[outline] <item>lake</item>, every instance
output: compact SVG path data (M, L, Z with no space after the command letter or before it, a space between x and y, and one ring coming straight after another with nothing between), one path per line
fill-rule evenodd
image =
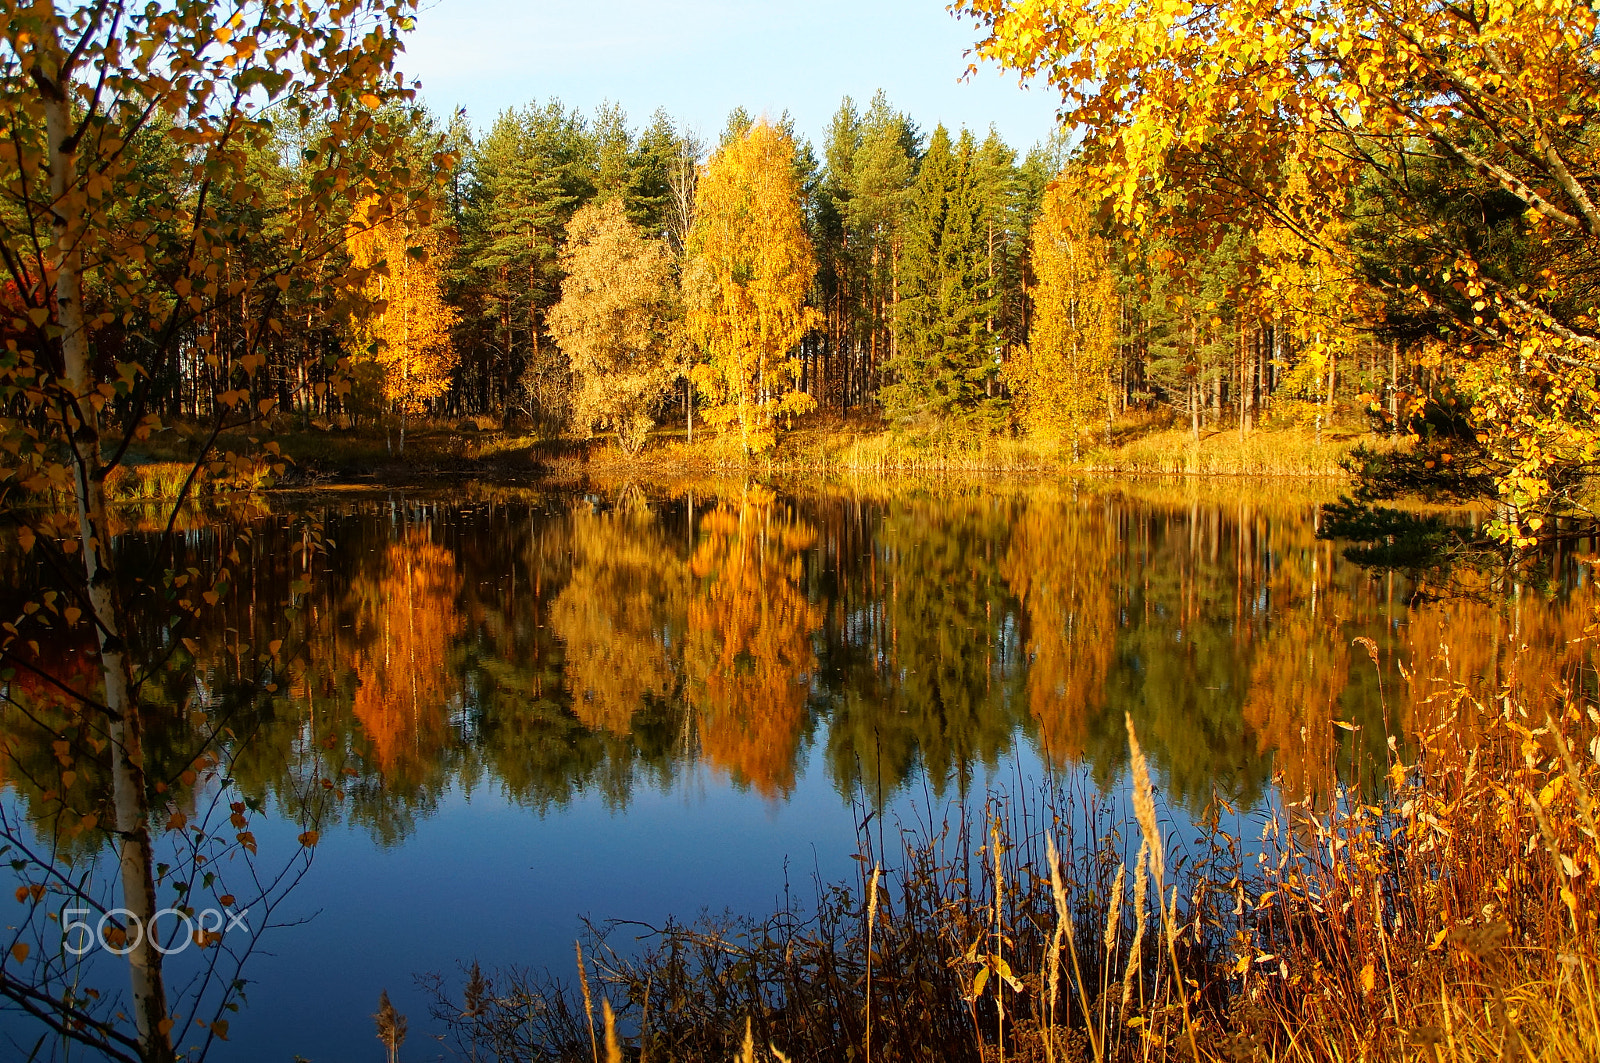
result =
M258 1061L380 1059L371 1016L384 989L411 1021L404 1059L438 1056L418 973L458 975L460 963L548 965L570 981L582 917L660 923L705 909L756 912L855 874L859 832L939 818L1056 777L1117 801L1127 765L1126 717L1133 720L1174 820L1198 819L1219 797L1242 818L1278 797L1326 802L1340 784L1381 786L1386 740L1517 674L1558 679L1585 659L1575 640L1593 615L1589 567L1575 556L1556 557L1543 583L1492 594L1466 577L1440 595L1345 561L1340 544L1318 539L1319 509L1337 486L1212 482L875 482L822 487L725 483L340 491L292 495L181 523L172 558L198 578L231 567L231 589L181 644L147 624L143 654L170 659L146 684L154 778L219 726L233 788L247 800L259 864L284 866L314 826L314 860L278 908L245 969L248 999L213 1058ZM19 714L45 711L52 692L24 675L9 682L6 816L39 824L48 813L34 771L51 758ZM133 511L117 547L124 575L165 565L158 535ZM208 791L173 767L172 810L198 817ZM81 646L41 646L40 659L69 675ZM4 573L13 589L43 577L10 555ZM80 808L95 806L95 771L74 780ZM25 1021L11 1014L3 1028L24 1044Z

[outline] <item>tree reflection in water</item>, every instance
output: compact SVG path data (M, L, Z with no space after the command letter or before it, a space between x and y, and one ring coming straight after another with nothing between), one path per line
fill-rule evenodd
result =
M1337 781L1374 777L1386 741L1462 697L1491 691L1514 675L1558 681L1588 661L1584 631L1594 612L1583 568L1558 558L1556 590L1458 596L1415 604L1405 579L1369 576L1316 536L1316 501L1239 488L1222 498L1196 487L1081 485L889 487L781 492L749 485L622 489L590 495L484 490L467 498L405 493L370 501L313 501L335 544L312 565L293 548L303 527L295 512L235 515L253 528L250 586L225 601L192 645L211 706L254 674L253 648L282 638L288 662L272 697L246 707L235 777L248 794L292 811L316 762L340 769L336 813L388 844L399 843L448 791L492 786L510 800L541 810L593 791L621 810L644 788L670 789L703 764L768 800L783 800L813 745L837 789L881 800L925 777L933 790L965 789L1025 741L1055 766L1085 763L1109 787L1126 768L1125 712L1131 715L1171 799L1198 811L1217 793L1244 806L1262 800L1276 775L1286 796L1327 801ZM35 808L54 754L28 744L37 728L9 727L14 766L4 779L25 808ZM158 692L175 710L153 724L147 745L159 779L193 722L175 706L198 703L189 691ZM24 679L12 682L7 713L62 711ZM90 762L72 781L75 808L95 809L101 776ZM183 541L178 560L203 570L212 561L203 527ZM10 587L37 578L17 556L0 557ZM131 556L151 546L131 527L118 546Z

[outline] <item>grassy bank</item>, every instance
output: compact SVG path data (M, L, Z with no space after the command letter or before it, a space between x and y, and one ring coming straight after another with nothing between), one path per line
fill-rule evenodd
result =
M438 1018L471 1058L576 1060L627 1059L1162 1061L1528 1060L1573 1062L1600 1058L1600 964L1595 925L1600 879L1596 710L1573 695L1536 709L1504 695L1482 704L1459 690L1441 689L1437 721L1416 739L1415 763L1390 762L1383 796L1347 794L1331 809L1293 803L1272 814L1236 817L1220 804L1200 837L1182 840L1165 817L1134 735L1129 734L1133 813L1125 822L1101 796L1053 786L911 834L904 847L883 853L863 831L859 879L822 888L813 905L788 907L765 918L711 920L644 931L644 952L632 944L638 925L602 929L580 957L580 979L472 969L464 985L434 978Z
M682 426L661 426L640 454L626 455L608 434L589 439L543 437L530 431L486 421L413 422L401 447L399 430L370 426L352 429L304 428L290 418L257 432L257 441L224 435L218 446L242 454L254 453L265 440L276 443L293 466L284 480L286 485L462 476L578 478L591 475L667 478L684 475L943 473L1000 474L1102 473L1330 477L1345 475L1340 463L1358 443L1380 450L1392 445L1389 439L1346 429L1328 430L1319 442L1312 432L1296 428L1266 428L1243 435L1232 429L1203 430L1199 439L1159 418L1131 417L1115 424L1110 441L1084 439L1075 454L1072 446L1033 438L899 428L872 416L817 415L800 419L781 434L775 450L753 457L743 454L736 436L701 430L690 440ZM114 478L114 489L132 500L168 497L176 491L197 446L198 431L176 426L137 448ZM230 487L262 483L264 466L253 475L224 476Z
M875 419L818 418L802 423L782 436L774 453L747 463L729 438L702 438L689 446L678 432L660 433L642 455L631 459L603 441L586 449L586 464L593 467L729 468L752 464L774 472L907 473L938 472L1049 474L1067 473L1188 474L1265 476L1343 476L1342 461L1358 443L1379 449L1392 445L1387 438L1352 431L1326 432L1320 442L1312 432L1293 428L1265 429L1242 435L1234 430L1205 430L1197 442L1189 432L1138 420L1117 425L1110 444L1083 442L1075 456L1070 445L1029 438L915 432L888 427Z

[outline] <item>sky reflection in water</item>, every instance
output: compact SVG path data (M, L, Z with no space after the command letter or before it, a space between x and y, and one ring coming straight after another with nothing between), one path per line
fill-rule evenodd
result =
M1126 765L1125 713L1131 715L1176 812L1197 814L1216 792L1246 812L1270 794L1275 771L1286 794L1325 800L1337 779L1370 775L1386 731L1422 722L1452 685L1491 683L1515 670L1556 677L1581 658L1571 644L1590 614L1583 566L1562 561L1550 595L1523 589L1499 604L1462 597L1407 606L1412 588L1398 577L1371 578L1315 535L1318 494L1235 485L1051 485L774 491L760 486L617 488L593 492L404 492L355 498L312 496L257 517L253 563L199 643L199 689L217 702L254 668L236 649L281 638L291 659L275 698L253 711L257 732L234 777L278 813L258 834L263 855L295 846L293 779L317 750L339 763L344 794L324 826L314 868L287 907L314 920L274 934L246 973L255 983L222 1059L354 1059L376 1052L369 1016L383 987L412 1018L406 1058L428 1058L426 1009L411 976L464 963L552 965L565 976L583 915L654 923L706 909L764 912L789 888L806 901L814 883L853 876L857 818L881 804L880 825L920 821L1058 770L1077 793L1115 792ZM308 517L320 520L335 545L306 572L291 559ZM180 565L214 566L224 538L200 529L184 536ZM150 545L135 532L120 547L130 559ZM8 800L27 808L34 795L16 783ZM153 754L182 744L153 736Z

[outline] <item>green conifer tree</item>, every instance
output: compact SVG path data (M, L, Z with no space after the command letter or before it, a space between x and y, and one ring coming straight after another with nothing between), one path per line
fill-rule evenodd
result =
M990 275L983 190L979 182L977 146L971 134L964 129L954 144L942 125L935 130L912 191L903 258L900 267L895 351L888 365L894 380L880 391L885 411L898 420L992 430L1005 423L1005 401L995 385L1002 349L994 327L999 305L997 286Z

